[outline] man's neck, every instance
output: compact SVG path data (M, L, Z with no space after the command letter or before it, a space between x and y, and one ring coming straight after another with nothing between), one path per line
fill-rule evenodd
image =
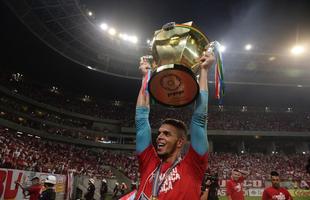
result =
M174 163L178 158L180 154L181 153L176 153L169 156L165 157L162 158L162 162L165 163Z

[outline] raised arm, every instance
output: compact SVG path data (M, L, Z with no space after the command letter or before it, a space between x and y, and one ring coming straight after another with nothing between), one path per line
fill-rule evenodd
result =
M147 83L148 70L150 70L150 66L149 65L145 59L141 59L139 68L142 73L143 77L142 78L142 82L138 97L137 99L136 110L135 123L136 121L136 150L138 154L144 151L151 143L151 129L149 121L149 113L150 109L149 100L149 95L146 90L145 92L145 87Z
M211 67L212 66L215 59L213 53L205 52L201 58L200 59L201 64L200 67L200 75L199 79L200 93L196 101L195 109L192 117L190 135L191 133L191 144L193 148L199 155L203 155L207 152L208 148L207 131L207 122L208 100L208 71Z
M250 175L250 171L242 170L238 170L244 178L246 178Z

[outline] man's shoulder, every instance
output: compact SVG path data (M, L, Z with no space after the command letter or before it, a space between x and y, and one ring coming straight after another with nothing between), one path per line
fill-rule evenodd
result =
M282 192L289 193L287 189L283 187L281 187L280 190Z
M265 192L269 192L273 190L273 187L271 186L264 189Z
M231 186L235 183L234 182L232 179L228 179L226 183L226 185L230 187Z

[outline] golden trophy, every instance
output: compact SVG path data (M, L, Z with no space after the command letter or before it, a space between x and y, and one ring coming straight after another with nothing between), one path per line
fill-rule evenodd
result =
M148 90L153 99L154 99L159 103L166 106L177 107L185 106L193 102L199 93L199 86L197 81L197 77L199 70L199 60L209 42L208 38L191 22L180 24L176 24L174 22L164 25L162 29L156 31L154 35L151 48L152 52L151 68L152 74L148 84Z

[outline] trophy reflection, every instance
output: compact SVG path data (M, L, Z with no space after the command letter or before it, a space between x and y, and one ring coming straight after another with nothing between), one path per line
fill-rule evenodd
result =
M152 58L151 62L152 70L152 75L149 81L148 89L151 96L160 104L171 107L178 107L185 106L193 102L199 94L199 86L197 80L197 76L199 72L199 59L202 55L206 47L209 43L208 39L198 28L194 26L192 22L181 24L169 23L163 26L162 29L156 31L152 43Z

